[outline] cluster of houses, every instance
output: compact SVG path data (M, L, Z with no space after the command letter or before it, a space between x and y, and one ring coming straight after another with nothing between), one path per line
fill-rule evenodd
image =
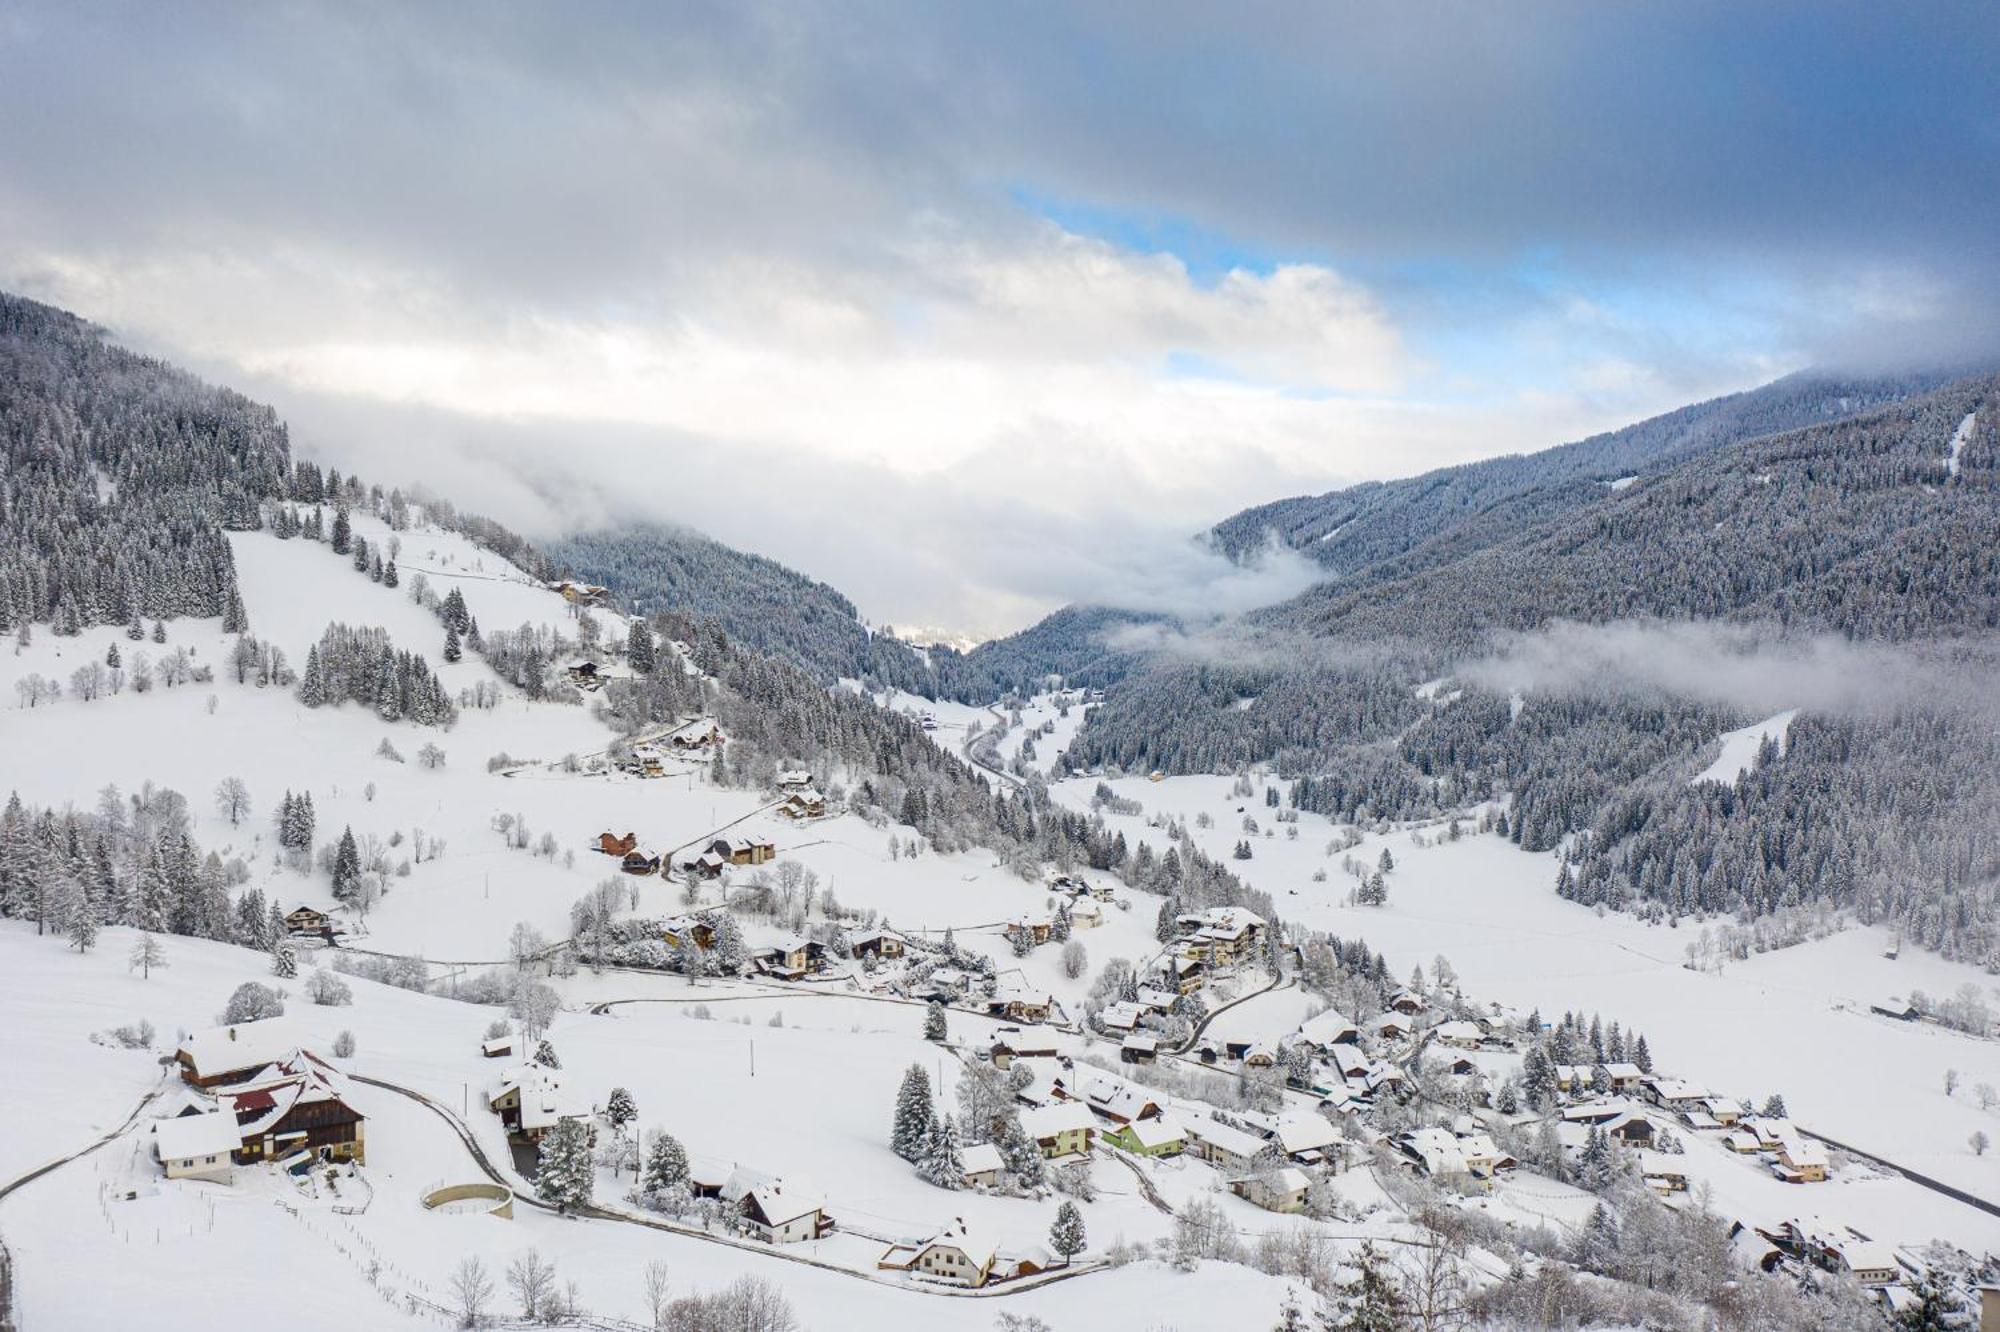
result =
M714 879L729 867L764 865L774 859L777 853L775 840L767 835L756 833L716 839L710 842L695 855L684 861L679 868L692 879Z
M364 1162L365 1154L364 1116L352 1106L346 1074L300 1044L296 1032L281 1018L215 1028L192 1036L177 1049L176 1060L185 1089L175 1113L154 1125L154 1151L167 1177L230 1182L235 1166L273 1161L289 1166L321 1161Z
M1712 1093L1701 1085L1681 1079L1646 1073L1630 1062L1616 1062L1597 1067L1556 1065L1555 1076L1558 1093L1571 1103L1563 1111L1564 1122L1599 1125L1626 1145L1651 1147L1659 1130L1676 1120L1690 1130L1716 1136L1727 1149L1740 1155L1760 1157L1778 1180L1796 1184L1824 1182L1829 1176L1829 1157L1823 1144L1803 1134L1784 1117L1750 1115L1741 1101ZM1664 1191L1676 1191L1671 1170L1648 1180Z
M1516 1168L1518 1161L1497 1147L1490 1134L1482 1131L1457 1131L1440 1127L1429 1127L1399 1134L1392 1141L1392 1146L1412 1163L1419 1172L1432 1178L1452 1180L1490 1188L1493 1181Z
M1146 1088L1106 1071L1075 1064L1057 1055L1054 1042L1019 1028L1001 1028L987 1055L998 1068L1026 1067L1029 1075L1015 1093L1025 1106L1020 1122L1045 1159L1060 1165L1087 1160L1101 1144L1135 1156L1157 1158L1187 1155L1215 1166L1237 1194L1271 1211L1302 1211L1308 1180L1301 1168L1339 1161L1341 1130L1322 1114L1296 1110L1271 1116L1242 1110L1227 1121L1210 1114L1182 1118Z
M1176 921L1176 934L1166 961L1176 988L1184 993L1202 988L1209 974L1232 971L1246 961L1256 959L1265 942L1269 926L1260 916L1238 905L1180 914Z
M707 1162L692 1163L688 1181L695 1198L715 1199L732 1208L744 1232L767 1243L778 1244L820 1239L835 1230L835 1219L827 1212L824 1195L811 1186L736 1165L724 1170Z

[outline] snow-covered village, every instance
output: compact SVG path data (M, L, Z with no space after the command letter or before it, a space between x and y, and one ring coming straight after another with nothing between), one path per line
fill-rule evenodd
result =
M1658 367L1557 385L1481 324L1432 342L1412 289L1474 260L1442 238L1342 278L1305 238L1269 262L1184 218L1131 223L1038 182L1019 142L939 112L922 150L880 122L988 44L997 64L956 95L1013 110L1067 103L1086 48L1104 105L1030 141L1108 170L1166 53L1231 51L1211 116L1332 116L1296 70L1464 64L1463 35L1420 15L1287 53L1163 10L1143 37L1096 5L1004 35L944 10L877 15L879 44L801 11L573 16L507 6L448 39L438 12L207 11L170 31L157 11L28 6L0 36L0 102L110 125L162 117L154 163L82 138L71 149L159 210L144 235L55 226L79 186L16 145L0 218L0 1328L566 1328L624 1332L1188 1332L1224 1330L1798 1332L2000 1330L2000 652L2000 344L1906 343L1914 362L1773 340L1691 380ZM617 182L661 218L657 238L596 224L594 253L542 249L540 188L610 202L568 143L642 150L734 202L725 226L649 182ZM1408 369L1341 388L1303 365L1421 356L1542 386L1502 421ZM108 76L142 46L199 62L227 112L187 89L141 108ZM197 242L177 207L217 157L272 187ZM307 229L272 147L299 140L355 188ZM492 228L477 241L380 240L398 193ZM1193 180L1233 178L1275 220L1299 185L1182 145ZM799 215L857 237L899 196L927 217L883 252L796 235ZM536 271L618 282L580 323L510 268ZM1666 298L1590 287L1592 349ZM931 175L947 157L1038 183L954 193ZM332 80L356 80L406 116L304 105ZM1653 8L1587 38L1637 60ZM655 269L658 247L728 275L720 292ZM1471 452L1425 441L1441 421L1487 440ZM456 344L476 302L506 333ZM1153 199L1137 166L1103 187Z

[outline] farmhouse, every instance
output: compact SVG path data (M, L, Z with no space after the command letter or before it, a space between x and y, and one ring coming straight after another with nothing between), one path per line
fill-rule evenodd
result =
M622 858L620 868L624 873L636 875L650 875L658 873L661 863L659 855L650 856L637 849L627 852Z
M365 1160L364 1116L348 1104L346 1076L307 1051L299 1050L220 1094L221 1106L235 1117L240 1143L235 1158L240 1162L280 1159L302 1149L327 1159L361 1162Z
M1151 1118L1134 1120L1106 1131L1106 1140L1127 1151L1140 1155L1158 1157L1180 1155L1186 1147L1187 1134L1178 1121L1167 1114Z
M621 858L637 849L637 841L636 834L629 831L621 837L608 831L599 834L598 849L601 853Z
M659 778L666 776L665 757L655 744L640 742L631 746L630 757L623 766L643 778Z
M684 915L670 918L662 923L662 940L670 947L679 948L684 938L691 937L699 949L708 950L714 946L714 931L709 922L698 916Z
M1098 1114L1115 1123L1123 1123L1158 1117L1162 1112L1161 1107L1140 1088L1109 1075L1086 1072L1079 1084L1080 1099Z
M723 738L712 718L699 718L679 726L667 736L667 742L674 750L685 751L703 749L719 743Z
M814 941L795 936L783 936L772 943L751 951L749 958L759 971L784 979L800 980L817 967L824 954L824 946Z
M934 1279L975 1288L985 1285L993 1273L997 1257L997 1246L989 1236L969 1229L960 1218L951 1227L920 1243L893 1246L878 1262L878 1267L910 1272Z
M1042 1022L1049 1019L1052 1009L1052 996L1046 992L1005 987L996 989L988 1001L989 1012L1015 1021Z
M1616 1061L1605 1064L1604 1069L1610 1084L1609 1090L1619 1093L1632 1091L1639 1088L1645 1077L1644 1072L1634 1063L1623 1061Z
M337 923L326 913L306 905L299 905L286 914L284 920L286 931L293 936L317 936L330 941L339 929Z
M721 858L730 865L758 865L766 863L773 859L776 853L775 843L771 838L762 836L746 836L728 839L717 838L708 845L707 852Z
M1097 1130L1096 1120L1087 1105L1074 1101L1053 1101L1048 1104L1027 1110L1021 1117L1023 1127L1035 1140L1044 1158L1057 1160L1075 1156L1088 1156Z
M746 1231L768 1243L786 1243L820 1238L834 1229L832 1219L825 1214L823 1200L810 1190L788 1188L782 1180L738 1167L718 1191L722 1200L737 1205Z
M895 931L884 928L870 930L850 937L850 950L855 957L876 956L885 959L902 958L907 953L908 941Z
M235 1117L224 1110L160 1120L154 1127L154 1153L168 1178L192 1178L228 1183L233 1179L232 1155L240 1144Z
M1325 1159L1327 1151L1336 1147L1341 1137L1333 1123L1317 1113L1295 1113L1280 1115L1274 1135L1281 1152L1293 1161L1308 1164L1317 1164Z
M559 580L546 584L548 588L559 593L568 602L574 605L597 606L605 604L608 597L608 587L570 580Z
M1305 1173L1294 1166L1230 1180L1230 1190L1264 1210L1281 1213L1304 1212L1309 1180Z
M826 813L826 799L818 790L809 789L788 793L778 807L778 812L791 819L798 820L821 817Z
M1203 912L1183 914L1176 919L1186 956L1198 957L1215 966L1231 966L1248 957L1253 957L1262 940L1266 922L1259 916L1241 907L1213 907Z
M1465 1050L1477 1050L1484 1036L1475 1022L1455 1020L1438 1024L1433 1030L1433 1038L1441 1043Z
M1666 1195L1688 1192L1689 1184L1682 1158L1645 1150L1640 1156L1640 1173L1645 1183L1657 1192Z
M1120 1046L1120 1062L1135 1064L1148 1064L1156 1062L1160 1044L1158 1036L1151 1033L1135 1033L1125 1037Z
M1047 916L1030 916L1025 914L1007 923L1003 930L1004 936L1011 941L1024 937L1032 946L1047 943L1053 934L1053 923Z
M781 771L776 778L776 787L781 792L805 791L813 785L813 776L809 771L801 769Z
M245 1080L271 1064L295 1052L300 1046L298 1031L282 1017L210 1029L190 1036L177 1050L176 1057L184 1081L193 1086L207 1088Z
M1033 1033L1020 1027L997 1027L990 1051L991 1061L996 1068L1006 1069L1015 1058L1054 1058L1059 1050L1053 1036Z
M593 1111L587 1100L566 1090L560 1072L531 1061L512 1069L488 1089L488 1107L497 1114L510 1137L536 1143L564 1119L588 1121Z
M1202 1118L1188 1123L1187 1132L1193 1154L1230 1174L1240 1174L1250 1171L1260 1162L1274 1159L1276 1152L1275 1145L1267 1139L1211 1119Z
M1004 1168L1004 1163L998 1148L989 1142L969 1145L961 1149L960 1158L965 1186L973 1188L988 1188L997 1186Z
M1778 1177L1788 1183L1824 1182L1828 1176L1828 1157L1822 1144L1793 1133L1787 1135L1779 1147L1773 1171Z

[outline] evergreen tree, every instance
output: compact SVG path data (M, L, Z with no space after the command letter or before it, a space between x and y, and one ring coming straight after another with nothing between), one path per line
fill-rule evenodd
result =
M463 655L459 633L455 625L447 623L443 652L443 659L449 663L455 663L461 660Z
M654 1137L645 1168L645 1185L649 1192L661 1193L684 1185L688 1179L689 1165L685 1149L672 1134L660 1130Z
M1081 1252L1088 1246L1084 1221L1073 1201L1065 1199L1060 1205L1049 1235L1049 1243L1052 1251L1062 1257L1066 1267L1076 1254Z
M1371 1241L1363 1241L1355 1265L1359 1274L1344 1296L1344 1320L1338 1325L1353 1332L1402 1332L1408 1325L1408 1303L1397 1288Z
M1784 1118L1788 1116L1786 1104L1782 1095L1774 1092L1765 1101L1760 1113L1764 1118Z
M331 546L334 553L344 555L349 553L351 542L351 525L346 507L343 505L336 508L331 530Z
M337 846L332 875L332 895L343 903L351 901L359 890L362 871L356 842L350 825L345 828Z
M630 1091L623 1087L614 1087L608 1095L604 1112L607 1122L616 1130L621 1131L636 1118L638 1113L635 1100Z
M221 627L224 633L237 634L248 633L249 623L245 606L238 589L232 581L227 590L224 603Z
M635 617L631 624L628 639L628 661L633 671L643 675L649 675L656 669L657 661L653 631L641 620Z
M1649 1074L1653 1072L1653 1061L1646 1038L1641 1034L1637 1039L1632 1056L1632 1062L1644 1072Z
M538 1044L532 1058L532 1062L557 1071L562 1068L557 1052L550 1041L543 1039Z
M944 1042L947 1038L947 1022L945 1006L940 1002L934 999L927 1005L924 1027L924 1039L936 1042Z
M295 947L289 940L280 939L273 942L270 951L272 960L271 969L273 975L283 979L295 979L298 973L298 967Z
M956 1128L950 1116L933 1113L932 1122L918 1164L918 1172L927 1181L940 1188L954 1190L963 1187L964 1175Z
M906 1072L897 1097L891 1140L892 1149L906 1160L917 1161L927 1142L935 1114L929 1077L921 1065L912 1064Z
M587 1125L580 1120L562 1119L541 1139L535 1188L539 1197L565 1214L575 1213L590 1204L595 1182L595 1167Z

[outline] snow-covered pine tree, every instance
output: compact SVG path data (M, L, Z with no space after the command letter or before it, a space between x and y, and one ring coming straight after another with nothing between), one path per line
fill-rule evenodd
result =
M934 1114L918 1165L918 1173L928 1182L941 1189L954 1190L964 1187L964 1169L960 1154L956 1128L950 1115Z
M629 1090L621 1086L613 1088L607 1097L604 1114L607 1121L615 1130L621 1130L638 1116L635 1098Z
M1087 1247L1087 1237L1083 1218L1072 1200L1066 1199L1060 1205L1049 1234L1050 1249L1063 1259L1064 1265L1068 1266L1073 1257Z
M578 1119L562 1119L541 1139L535 1185L538 1196L565 1214L573 1214L589 1204L594 1190L595 1168L588 1126Z
M1348 1332L1401 1332L1408 1327L1408 1304L1399 1291L1371 1241L1364 1241L1355 1263L1359 1276L1347 1289L1340 1303L1344 1305L1342 1320L1336 1325Z
M944 1042L948 1036L946 1011L942 1002L933 999L927 1007L924 1024L924 1039L936 1042Z
M361 869L357 845L350 825L345 828L337 846L332 873L332 895L341 902L350 902L360 887Z
M917 1161L927 1142L935 1114L929 1077L921 1065L912 1064L906 1072L896 1101L891 1140L892 1149L906 1160Z
M689 1165L685 1149L673 1135L663 1130L654 1135L646 1164L644 1178L647 1191L659 1193L684 1185L688 1179Z
M550 1041L543 1039L538 1044L532 1058L533 1062L548 1068L557 1070L561 1068L560 1060L555 1049Z
M657 661L654 638L651 630L642 620L635 618L631 624L627 642L628 661L634 672L640 674L650 674L656 669Z

